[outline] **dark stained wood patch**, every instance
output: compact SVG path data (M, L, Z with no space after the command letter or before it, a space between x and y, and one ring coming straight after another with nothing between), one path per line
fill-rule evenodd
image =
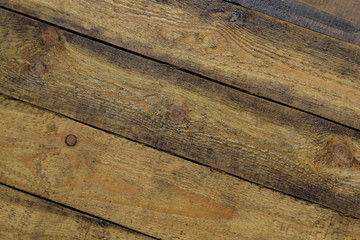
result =
M360 1L356 0L276 0L226 0L227 2L231 2L239 4L248 8L256 10L280 19L285 20L310 29L353 43L360 45Z

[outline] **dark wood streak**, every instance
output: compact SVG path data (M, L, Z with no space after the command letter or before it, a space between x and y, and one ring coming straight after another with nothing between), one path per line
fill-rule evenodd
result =
M50 0L0 0L0 5L38 18L155 59L159 60L249 92L314 114L360 130L360 93L360 85L358 79L360 72L360 47L310 30L222 0L147 1L127 0L102 1L92 0L62 1ZM343 22L338 26L347 27L351 32L356 30ZM357 12L353 10L351 22L357 21ZM350 10L354 0L350 0L346 8ZM345 11L341 18L348 19ZM306 0L307 3L317 0ZM334 27L334 31L340 31Z
M343 8L345 4L345 10L343 10L344 14L339 16L333 13L328 12L319 8L321 1L282 0L225 0L225 1L239 4L248 8L256 10L269 15L319 32L353 43L360 45L360 21L352 21L347 19L346 12L347 10L351 15L351 12L360 13L360 2L344 0L341 1L337 0L326 0L324 5L328 4L331 2L338 4L339 8Z
M270 190L212 169L113 135L14 99L7 99L0 95L0 181L9 185L108 220L161 239L207 240L270 239L299 240L351 240L360 238L360 221L318 205L296 199L275 191ZM4 239L17 239L21 237L3 237L2 229L5 236L14 232L8 230L21 230L27 236L35 233L39 235L29 239L48 239L53 237L39 238L45 234L51 236L55 235L62 239L132 239L143 239L140 234L124 231L122 236L119 228L115 228L108 223L70 212L63 207L54 208L50 206L45 209L35 201L26 201L23 207L22 200L11 199L3 201L4 190L0 187L0 236ZM76 148L69 148L63 144L63 138L69 131L77 134L82 141ZM18 208L11 207L16 203L22 205ZM48 224L56 225L54 232ZM59 127L54 131L54 125Z

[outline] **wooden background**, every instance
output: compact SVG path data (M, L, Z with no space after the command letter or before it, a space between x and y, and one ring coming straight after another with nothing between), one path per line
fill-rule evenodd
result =
M350 1L340 9L332 1L293 1L280 5L273 1L275 11L266 13L300 25L289 23L242 6L261 11L264 5L251 1L174 1L84 1L0 0L0 63L0 184L1 238L10 239L248 239L360 239L360 117L360 49L351 38L336 39L336 30L346 32L349 28L331 28L335 21L350 21L355 27L358 22L355 12L357 1ZM312 27L327 20L329 24L325 32ZM280 16L291 16L303 23L313 20L308 26ZM289 6L287 14L282 14L285 6Z

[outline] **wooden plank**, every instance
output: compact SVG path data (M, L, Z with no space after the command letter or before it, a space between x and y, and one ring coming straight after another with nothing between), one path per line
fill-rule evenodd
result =
M154 149L126 140L43 110L25 104L21 102L0 97L0 181L106 219L162 239L317 239L358 239L360 235L360 221L353 218L344 216L334 211L275 192L211 169ZM70 134L77 136L77 143L73 146L67 146L65 138Z
M154 239L128 230L107 222L68 209L53 203L45 201L40 199L4 186L0 184L0 239L5 239L9 240L14 239L34 239L38 240L57 239L61 240L66 239L109 239L136 240Z
M274 17L282 19L307 28L356 44L360 44L360 0L225 0L228 2L232 2L240 4L243 6L256 10Z
M165 66L60 30L2 10L0 20L4 23L0 28L1 43L0 66L0 92L21 99L92 125L205 164L275 189L322 204L354 216L360 217L360 186L359 181L360 137L359 132L346 128L308 114L266 101Z
M176 1L172 0L162 1L153 0L140 3L136 0L99 1L95 0L58 1L54 0L0 0L0 5L19 11L122 47L160 60L250 92L315 114L355 128L360 129L360 47L309 30L221 0L190 0Z

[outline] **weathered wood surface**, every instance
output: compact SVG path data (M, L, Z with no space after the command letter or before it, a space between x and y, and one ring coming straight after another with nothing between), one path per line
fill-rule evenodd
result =
M299 197L314 201L354 216L360 217L360 133L305 113L257 98L145 59L95 42L3 10L0 19L3 24L0 28L0 80L0 92L51 110L92 125L231 173L244 178Z
M299 25L334 37L360 45L360 0L225 0L229 2L237 3L241 5L264 13Z
M330 239L360 239L360 221L350 217L343 216L336 212L268 189L262 188L250 183L214 170L104 132L46 111L25 104L21 102L0 97L0 181L50 199L162 239L292 239ZM77 137L77 143L73 146L69 146L64 142L69 133Z
M94 240L99 239L144 240L148 240L153 239L98 219L73 211L50 202L45 201L40 199L4 186L0 184L0 239L7 240L11 240L15 239L22 240L30 239L39 240L60 239L58 240L70 239L74 240L81 239L90 239Z
M78 0L74 1L40 0L0 0L0 5L19 11L122 47L172 64L236 87L333 120L355 128L360 129L360 47L303 28L221 0L186 0L180 1L170 0L164 1L152 0L140 2L136 0Z

